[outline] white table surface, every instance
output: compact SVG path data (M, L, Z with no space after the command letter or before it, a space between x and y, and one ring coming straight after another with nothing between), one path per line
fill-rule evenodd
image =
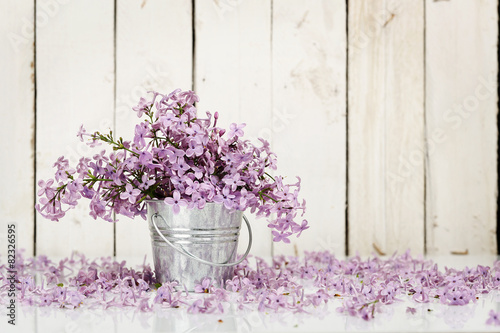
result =
M462 306L453 306L443 305L437 302L427 303L416 303L410 300L403 300L394 304L381 307L381 311L370 321L338 313L335 309L341 305L342 300L338 299L331 300L326 305L314 308L310 314L294 314L289 312L269 313L254 311L243 312L230 310L223 314L188 314L185 308L173 309L156 308L154 312L144 313L132 308L124 309L112 308L105 310L90 310L82 307L72 310L67 309L34 307L18 305L16 317L16 327L8 324L5 314L0 321L0 332L61 332L70 333L103 332L266 332L342 332L346 331L365 332L500 332L500 326L488 326L486 322L490 310L500 311L500 293L495 293L480 296L477 302ZM442 270L445 266L459 268L483 265L492 266L496 256L451 256L445 257L426 258L435 261ZM405 313L409 305L418 311L414 314ZM131 263L143 261L126 259Z

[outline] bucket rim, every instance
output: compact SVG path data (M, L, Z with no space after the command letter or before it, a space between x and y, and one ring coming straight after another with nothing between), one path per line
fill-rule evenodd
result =
M228 209L226 208L223 203L210 202L206 202L205 206L224 206L227 210L232 211L240 212L244 212L244 210L234 209L236 208ZM163 203L167 205L169 205L160 199L145 199L144 202L148 204L153 203ZM199 208L196 206L195 206L192 208L184 207L188 209L193 209L195 208L201 210L204 208Z

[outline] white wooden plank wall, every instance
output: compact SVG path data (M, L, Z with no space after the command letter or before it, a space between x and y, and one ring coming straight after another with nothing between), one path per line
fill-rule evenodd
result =
M300 238L292 237L292 246L285 244L274 244L276 253L294 254L295 248L301 253L305 250L329 250L343 255L345 250L346 116L346 10L345 1L337 1L275 0L273 4L273 43L272 47L273 67L273 111L276 115L273 119L273 147L278 156L278 173L286 176L288 182L295 183L295 175L302 178L302 195L307 201L307 212L310 228L303 233Z
M181 0L152 0L145 2L129 0L117 2L116 53L116 106L115 111L116 135L132 140L135 126L140 120L132 109L142 96L146 97L148 91L156 91L167 93L177 88L191 89L192 83L192 45L191 2ZM141 218L131 219L120 215L116 224L116 255L122 257L147 255L148 259L152 259L152 253L149 230L147 222Z
M254 255L290 254L313 250L329 250L343 256L348 242L349 254L391 253L409 248L415 253L496 253L496 207L497 83L498 1L345 0L119 0L115 1L81 0L7 0L0 3L0 96L3 120L0 124L2 147L0 170L5 179L0 184L0 244L4 242L7 222L18 222L19 245L33 253L36 240L36 253L61 256L78 249L90 256L115 255L122 257L151 255L147 222L122 218L116 225L91 219L85 202L58 223L45 220L32 209L35 181L53 176L52 164L63 154L73 163L90 150L75 137L81 123L90 131L114 129L120 136L131 138L137 118L131 108L147 90L195 89L200 97L199 111L220 112L221 125L246 122L246 136L267 138L278 155L278 172L293 183L295 174L301 176L310 229L289 245L272 243L266 221L254 219ZM246 245L246 231L241 232L240 249Z
M256 138L261 137L272 138L271 46L271 4L269 0L246 1L213 1L197 0L195 7L195 91L200 95L200 101L197 105L199 112L219 112L218 125L228 129L231 123L246 123L245 136L260 145ZM272 239L266 220L247 214L255 236L252 248L252 255L270 255ZM248 243L248 232L243 228L239 242L239 251L244 252Z
M0 173L2 177L0 184L0 242L1 246L0 255L6 255L7 248L2 245L6 242L7 226L12 223L17 223L17 244L24 247L29 255L33 254L34 224L34 211L32 206L34 199L34 191L33 187L34 173L33 159L34 155L34 31L33 23L34 19L34 6L33 1L26 1L11 0L2 2L0 12L0 71L1 75L0 86L1 115L0 130L1 154Z
M391 254L395 251L404 251L408 248L417 253L424 252L424 51L424 4L421 0L387 1L354 1L349 1L349 73L348 77L349 91L349 130L349 168L348 172L349 212L349 249L365 253L375 252ZM408 165L410 160L416 163Z
M107 131L113 127L114 87L114 9L112 1L86 0L74 0L69 2L46 0L36 0L37 13L47 12L47 21L45 25L37 24L36 43L37 100L36 109L37 128L36 133L36 179L46 179L54 177L53 163L63 155L70 159L70 164L75 165L81 156L88 154L93 151L80 142L76 134L82 122L88 130ZM83 251L90 256L113 254L113 224L99 220L93 220L88 214L88 201L82 200L76 209L69 211L66 216L57 223L47 220L36 213L37 254L56 255L68 254L73 250Z
M497 81L498 63L496 54L498 45L498 28L497 1L468 1L426 2L427 37L426 42L426 112L428 145L427 210L427 249L429 253L446 254L457 252L476 254L497 252L496 235L497 158L495 154L498 134L497 119Z

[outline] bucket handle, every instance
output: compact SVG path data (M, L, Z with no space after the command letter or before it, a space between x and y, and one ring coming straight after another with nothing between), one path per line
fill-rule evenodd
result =
M201 263L206 264L213 266L220 267L224 267L233 266L239 264L244 260L245 260L248 255L251 248L252 242L252 230L250 224L244 214L243 218L247 226L249 233L249 243L245 253L240 259L235 262L231 263L216 263L204 260L198 257L191 253L187 250L181 245L178 247L172 244L160 231L155 221L155 218L159 217L168 225L163 217L160 214L156 213L152 215L151 220L153 225L160 236L165 242L178 252L192 259Z

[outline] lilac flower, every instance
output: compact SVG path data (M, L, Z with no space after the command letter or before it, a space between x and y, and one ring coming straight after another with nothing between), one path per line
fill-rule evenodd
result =
M188 205L187 201L185 199L181 199L180 192L176 190L173 192L173 196L172 198L168 197L164 199L165 203L169 204L169 205L173 206L173 210L174 214L178 214L180 211L180 207L184 207Z
M161 115L159 117L159 124L160 122L162 126L166 128L170 127L176 123L176 119L177 119L175 115L171 113L167 113L169 114Z
M230 126L230 131L229 129L228 135L229 139L233 138L235 136L241 137L245 134L244 133L242 129L247 125L243 123L239 125L235 124L237 123L232 123Z
M76 207L82 197L90 200L90 216L112 222L116 214L132 217L139 216L146 218L145 201L153 199L169 202L177 213L186 202L189 209L202 209L207 202L222 203L228 210L248 210L260 217L275 216L274 221L269 221L269 227L278 233L273 238L277 241L290 242L289 235L300 234L309 227L304 219L301 224L296 221L305 209L305 201L299 202L300 180L294 184L285 184L282 177L271 177L267 171L276 169L276 155L270 151L270 143L261 139L258 147L243 138L245 124L231 124L229 130L217 127L219 116L217 112L212 116L208 112L206 118L198 116L195 104L199 99L194 92L177 90L165 95L153 91L151 99L141 98L137 106L132 108L143 120L135 126L132 140L117 139L113 133L87 133L82 124L77 135L82 141L84 136L90 137L88 145L94 147L103 142L111 146L110 152L103 150L89 157L81 158L75 169L70 168L68 159L61 157L55 162L55 180L39 181L37 210L46 218L57 221L70 209Z
M77 138L78 136L83 143L83 136L86 135L86 131L83 124L80 127L80 128L77 134Z
M20 276L19 281L21 285L21 297L24 297L26 291L33 291L35 288L35 284L33 276L24 276L26 277L21 277Z
M361 290L361 292L366 298L370 298L369 299L374 297L374 289L373 285L365 284L363 284L363 286Z
M287 238L293 233L288 232L284 232L272 231L273 239L273 241L277 242L282 241L285 243L290 243L290 240Z
M451 287L459 285L463 285L463 279L460 277L456 275L450 275L446 277L445 280L448 284L447 283L448 287Z
M276 310L281 307L285 307L287 303L286 301L286 297L282 294L277 291L274 293L270 293L272 294L268 295L268 307L272 309Z
M241 286L241 278L237 276L234 276L233 279L227 281L226 284L226 288L230 289L234 292L238 292L240 290Z
M309 228L307 220L303 220L301 225L295 224L291 224L292 226L292 231L293 233L297 233L297 237L299 237L303 231Z
M154 185L156 181L153 179L149 179L149 177L148 176L144 174L141 178L141 183L139 184L139 188L142 190L147 190L150 186Z
M89 166L90 158L84 157L80 158L80 159L78 164L76 170L80 175L87 173Z
M202 313L206 312L207 308L204 305L204 303L202 299L197 299L190 305L188 309L187 308L188 313L196 314L197 313Z
M468 293L465 289L460 288L460 289L453 290L447 293L447 301L448 299L450 305L464 305L468 303L470 299L470 297Z
M64 156L60 156L56 162L55 162L53 166L57 168L59 170L67 170L65 169L69 168L69 162Z
M76 291L71 291L73 290L66 292L66 298L65 302L67 307L69 306L73 308L80 306L80 305L85 298L85 296Z
M209 293L212 283L210 279L208 278L204 278L206 279L203 279L201 284L197 284L194 289L195 292L200 293Z
M407 307L406 312L407 313L411 314L415 314L416 313L416 309L412 307Z
M138 105L132 108L137 114L138 117L142 117L143 113L147 111L147 110L150 105L151 104L147 102L145 98L141 97L139 102Z
M401 256L393 256L387 259L371 258L364 260L357 256L344 260L337 259L331 252L306 252L304 258L276 256L270 264L261 258L255 258L255 266L249 264L249 260L245 260L234 268L235 277L225 282L226 289L215 287L209 278L202 279L197 287L198 295L176 290L177 282L166 282L156 289L154 274L149 266L144 264L138 269L126 267L126 263L113 261L109 258L91 260L78 253L55 264L43 256L26 259L20 254L17 258L16 267L18 274L21 305L57 306L69 309L86 308L134 307L140 311L153 311L154 306L180 308L191 313L206 313L223 312L234 304L236 309L256 309L260 311L281 310L306 313L336 297L341 304L338 311L367 320L372 319L397 297L407 297L410 302L441 301L444 305L460 306L475 301L475 295L480 292L496 290L492 277L499 267L491 268L440 271L432 262L413 258L407 253ZM0 262L0 303L6 295L1 286L7 267ZM38 282L33 278L35 274L55 278L50 283ZM499 314L492 311L487 324L499 324ZM305 286L318 285L316 292L307 293ZM406 313L415 314L416 308L408 307ZM60 277L64 284L55 285ZM487 282L483 291L483 280Z
M91 202L90 205L90 214L95 220L98 217L104 218L106 212L106 208L103 202L98 200L94 197Z
M44 195L50 198L54 196L55 192L51 187L54 182L54 180L52 179L50 179L46 182L42 180L38 181L38 184L40 188L41 189L37 192L38 196L42 196Z
M199 98L194 92L189 90L190 91L180 92L180 94L179 94L181 98L183 98L186 104L191 105L197 102L199 102Z
M57 286L58 287L53 288L52 291L52 297L58 301L59 302L64 302L64 301L66 297L67 288L65 288Z
M137 157L136 156L132 156L126 159L125 160L123 164L126 168L130 170L134 170L136 166L136 163L139 161Z
M171 300L172 294L172 290L166 286L162 286L157 290L157 294L153 301L155 303L161 303L165 301L170 302Z
M500 326L500 312L495 312L494 310L490 310L489 315L489 317L486 322L487 325L491 325Z
M34 207L46 218L48 218L54 221L58 221L59 219L65 215L65 211L63 211L62 207L61 202L51 202L48 200L40 200L40 203L44 206L38 205ZM46 214L45 215L41 212L45 210ZM44 199L46 198L41 198Z
M99 153L94 155L93 158L96 161L97 165L101 166L104 163L108 161L108 157L105 155L107 151L103 150ZM67 169L66 167L65 169Z
M317 272L314 266L305 266L301 268L301 273L300 277L304 279L312 279L315 275L316 277Z
M152 308L149 304L148 299L141 299L139 302L138 309L142 312L147 312L152 310Z
M76 281L78 281L79 285L89 285L97 279L97 270L95 269L90 268L85 272L84 270L80 270L76 278Z
M185 179L186 184L188 185L185 190L185 193L188 195L192 195L200 190L201 186L199 182L191 180L191 178L187 177Z
M318 306L322 303L324 302L327 303L329 298L328 294L326 293L324 289L321 289L317 291L316 294L310 296L311 300L314 305L314 306Z
M120 194L120 198L123 200L127 200L132 204L134 204L136 201L137 196L141 194L141 191L138 189L134 189L131 184L126 184L125 189L125 191Z
M223 203L226 208L228 209L232 209L233 207L233 203L232 199L236 197L232 193L231 195L230 190L227 186L223 188L222 193L215 196L213 200L214 202L219 203Z
M369 303L362 306L359 311L359 314L361 318L367 321L373 319L375 310L375 303Z
M381 289L380 294L381 295L384 302L385 303L390 303L393 301L396 294L396 290L397 288L393 282L392 281L386 284L387 285L382 284L383 288Z
M195 206L199 209L202 209L206 204L206 196L203 192L199 193L197 192L193 192L192 195L192 201Z
M500 271L496 271L493 279L493 285L498 288L500 285Z
M191 139L189 142L189 146L187 150L186 151L186 156L188 157L197 156L201 156L203 153L203 146L199 140L195 139Z
M47 306L51 305L54 300L53 296L50 294L45 294L40 297L40 300L38 304L41 306Z
M183 174L192 168L188 165L183 157L178 157L177 162L172 165L172 169L175 170L177 170L179 176L185 175Z
M240 181L241 175L238 173L237 173L232 176L233 177L227 176L222 180L226 183L226 185L230 186L232 191L236 191L237 187L240 186L245 185L245 182L241 180Z
M425 303L429 302L429 298L428 291L423 287L417 287L415 288L415 292L413 295L413 300L417 301L415 302Z
M141 149L146 146L146 142L145 140L149 131L149 129L144 127L145 126L137 125L136 124L135 129L134 144L135 144L137 148Z

